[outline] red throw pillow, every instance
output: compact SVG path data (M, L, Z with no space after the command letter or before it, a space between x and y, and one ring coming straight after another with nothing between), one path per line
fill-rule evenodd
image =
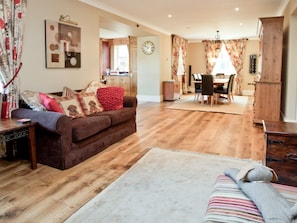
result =
M100 103L103 106L104 110L105 111L122 109L123 107L124 88L120 87L105 87L101 88L98 88L97 92L97 96Z
M52 98L46 94L44 93L39 92L39 95L41 102L45 108L49 111L53 111L57 112L64 113L64 112L61 108L57 102L54 98Z

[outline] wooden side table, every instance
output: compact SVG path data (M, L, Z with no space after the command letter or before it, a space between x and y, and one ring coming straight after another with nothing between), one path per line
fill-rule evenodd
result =
M173 81L169 80L171 81L163 81L163 100L167 101L171 101L176 100L180 98L180 89L179 82L177 81Z
M297 123L284 122L278 121L263 121L263 127L265 135L266 153L266 166L267 166L275 170L279 178L278 183L294 186L297 186L297 177L296 173L297 167Z
M16 119L1 119L0 124L0 140L2 141L9 142L23 137L28 136L28 143L30 156L31 164L31 169L36 169L37 167L36 149L35 128L36 122L21 123Z

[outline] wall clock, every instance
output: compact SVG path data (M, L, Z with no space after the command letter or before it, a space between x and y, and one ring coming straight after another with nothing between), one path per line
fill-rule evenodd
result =
M150 55L154 52L155 48L155 46L153 42L151 41L145 41L142 46L142 50L144 54L149 55Z

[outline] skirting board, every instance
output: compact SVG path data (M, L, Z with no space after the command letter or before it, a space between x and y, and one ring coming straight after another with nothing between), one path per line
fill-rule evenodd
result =
M158 96L142 95L137 95L137 99L138 101L149 102L161 102L162 100L162 96Z

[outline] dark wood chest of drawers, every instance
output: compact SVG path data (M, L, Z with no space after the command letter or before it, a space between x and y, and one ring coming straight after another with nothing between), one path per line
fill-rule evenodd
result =
M266 153L266 166L267 166L275 170L277 174L279 179L278 183L288 185L297 186L297 123L281 122L263 121L263 125L265 137Z

